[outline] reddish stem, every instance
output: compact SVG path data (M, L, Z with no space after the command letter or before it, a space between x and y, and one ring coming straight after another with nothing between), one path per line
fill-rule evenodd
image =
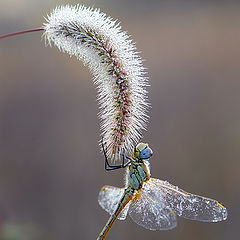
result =
M0 36L0 40L1 39L13 36L27 33L31 32L42 31L45 29L43 28L34 28L36 29L32 29L20 31L12 33L5 34Z

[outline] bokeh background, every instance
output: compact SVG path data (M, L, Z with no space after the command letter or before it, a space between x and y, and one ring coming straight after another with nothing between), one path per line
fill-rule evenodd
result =
M152 105L148 127L148 131L144 133L144 141L148 142L154 151L154 155L151 160L152 176L166 180L188 191L216 199L223 203L227 207L229 215L227 221L219 223L200 223L179 218L179 225L175 230L155 232L143 229L128 218L124 221L116 221L107 239L196 239L237 239L240 233L239 226L240 206L240 161L240 47L240 1L231 1L177 0L173 1L141 0L136 1L114 0L64 1L0 0L0 34L41 26L46 15L57 5L67 3L73 4L79 3L100 8L104 12L119 20L124 30L127 30L137 44L137 48L145 60L144 65L147 69L150 80L149 97ZM55 48L46 47L40 32L0 40L0 240L43 240L95 239L108 219L108 215L98 206L97 198L99 189L106 184L117 186L123 186L124 171L104 172L104 159L98 146L99 134L98 105L96 101L96 91L90 74L83 64L74 58L60 52Z

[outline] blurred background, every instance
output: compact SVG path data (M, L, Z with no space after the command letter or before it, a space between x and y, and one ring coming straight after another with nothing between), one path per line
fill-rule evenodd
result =
M142 228L128 218L124 221L117 221L109 233L108 239L200 239L238 239L240 232L239 228L240 202L240 160L240 107L240 47L240 1L228 1L179 0L171 1L143 0L134 1L116 0L60 1L0 0L0 34L41 26L45 18L56 5L68 3L73 4L78 3L96 7L121 22L122 27L132 36L142 57L150 79L149 96L152 105L148 127L148 131L144 133L143 141L147 141L155 152L151 160L152 176L168 181L188 191L220 200L227 208L229 215L227 221L219 223L201 223L178 218L178 228L170 231L153 232ZM99 134L98 105L96 101L96 92L91 75L86 67L76 59L60 52L55 48L46 47L40 32L1 40L0 45L0 240L40 240L95 239L109 217L99 206L97 200L98 192L103 185L123 186L124 170L104 172L104 159L98 146Z

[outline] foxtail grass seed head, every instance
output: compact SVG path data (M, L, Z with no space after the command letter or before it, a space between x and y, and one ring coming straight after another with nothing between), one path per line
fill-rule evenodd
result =
M108 158L113 162L118 161L124 148L125 153L133 148L139 141L142 131L145 127L147 118L147 110L149 106L146 94L146 87L148 83L141 59L136 52L135 44L130 40L128 35L122 31L120 26L112 18L108 17L98 9L87 8L81 5L71 6L70 5L58 7L47 17L46 22L43 27L45 31L44 35L49 44L54 43L61 51L66 52L71 56L74 55L86 65L88 66L93 76L98 89L98 99L100 106L100 111L99 116L101 120L101 132L105 146Z

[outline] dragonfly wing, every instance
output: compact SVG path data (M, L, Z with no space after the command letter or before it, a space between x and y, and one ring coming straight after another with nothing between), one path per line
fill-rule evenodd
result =
M165 200L161 201L155 199L152 195L152 191L146 181L143 185L142 189L137 192L134 198L131 203L129 210L129 214L133 220L135 222L139 225L147 229L154 230L168 230L173 228L177 226L177 219L175 213L171 209L171 208L166 205Z
M124 188L119 188L111 186L105 186L103 187L102 187L99 193L98 200L99 203L101 207L111 215L115 212L115 210L117 207L120 200L124 193ZM121 212L118 217L119 220L125 220L128 212L129 206L129 204L127 204L123 210Z
M208 222L216 222L224 220L227 218L227 212L226 208L217 201L212 199L192 194L184 191L176 186L171 184L166 181L164 181L157 179L151 178L148 182L151 186L153 188L157 189L156 193L156 197L162 198L164 196L169 205L177 215L188 219L201 221Z

